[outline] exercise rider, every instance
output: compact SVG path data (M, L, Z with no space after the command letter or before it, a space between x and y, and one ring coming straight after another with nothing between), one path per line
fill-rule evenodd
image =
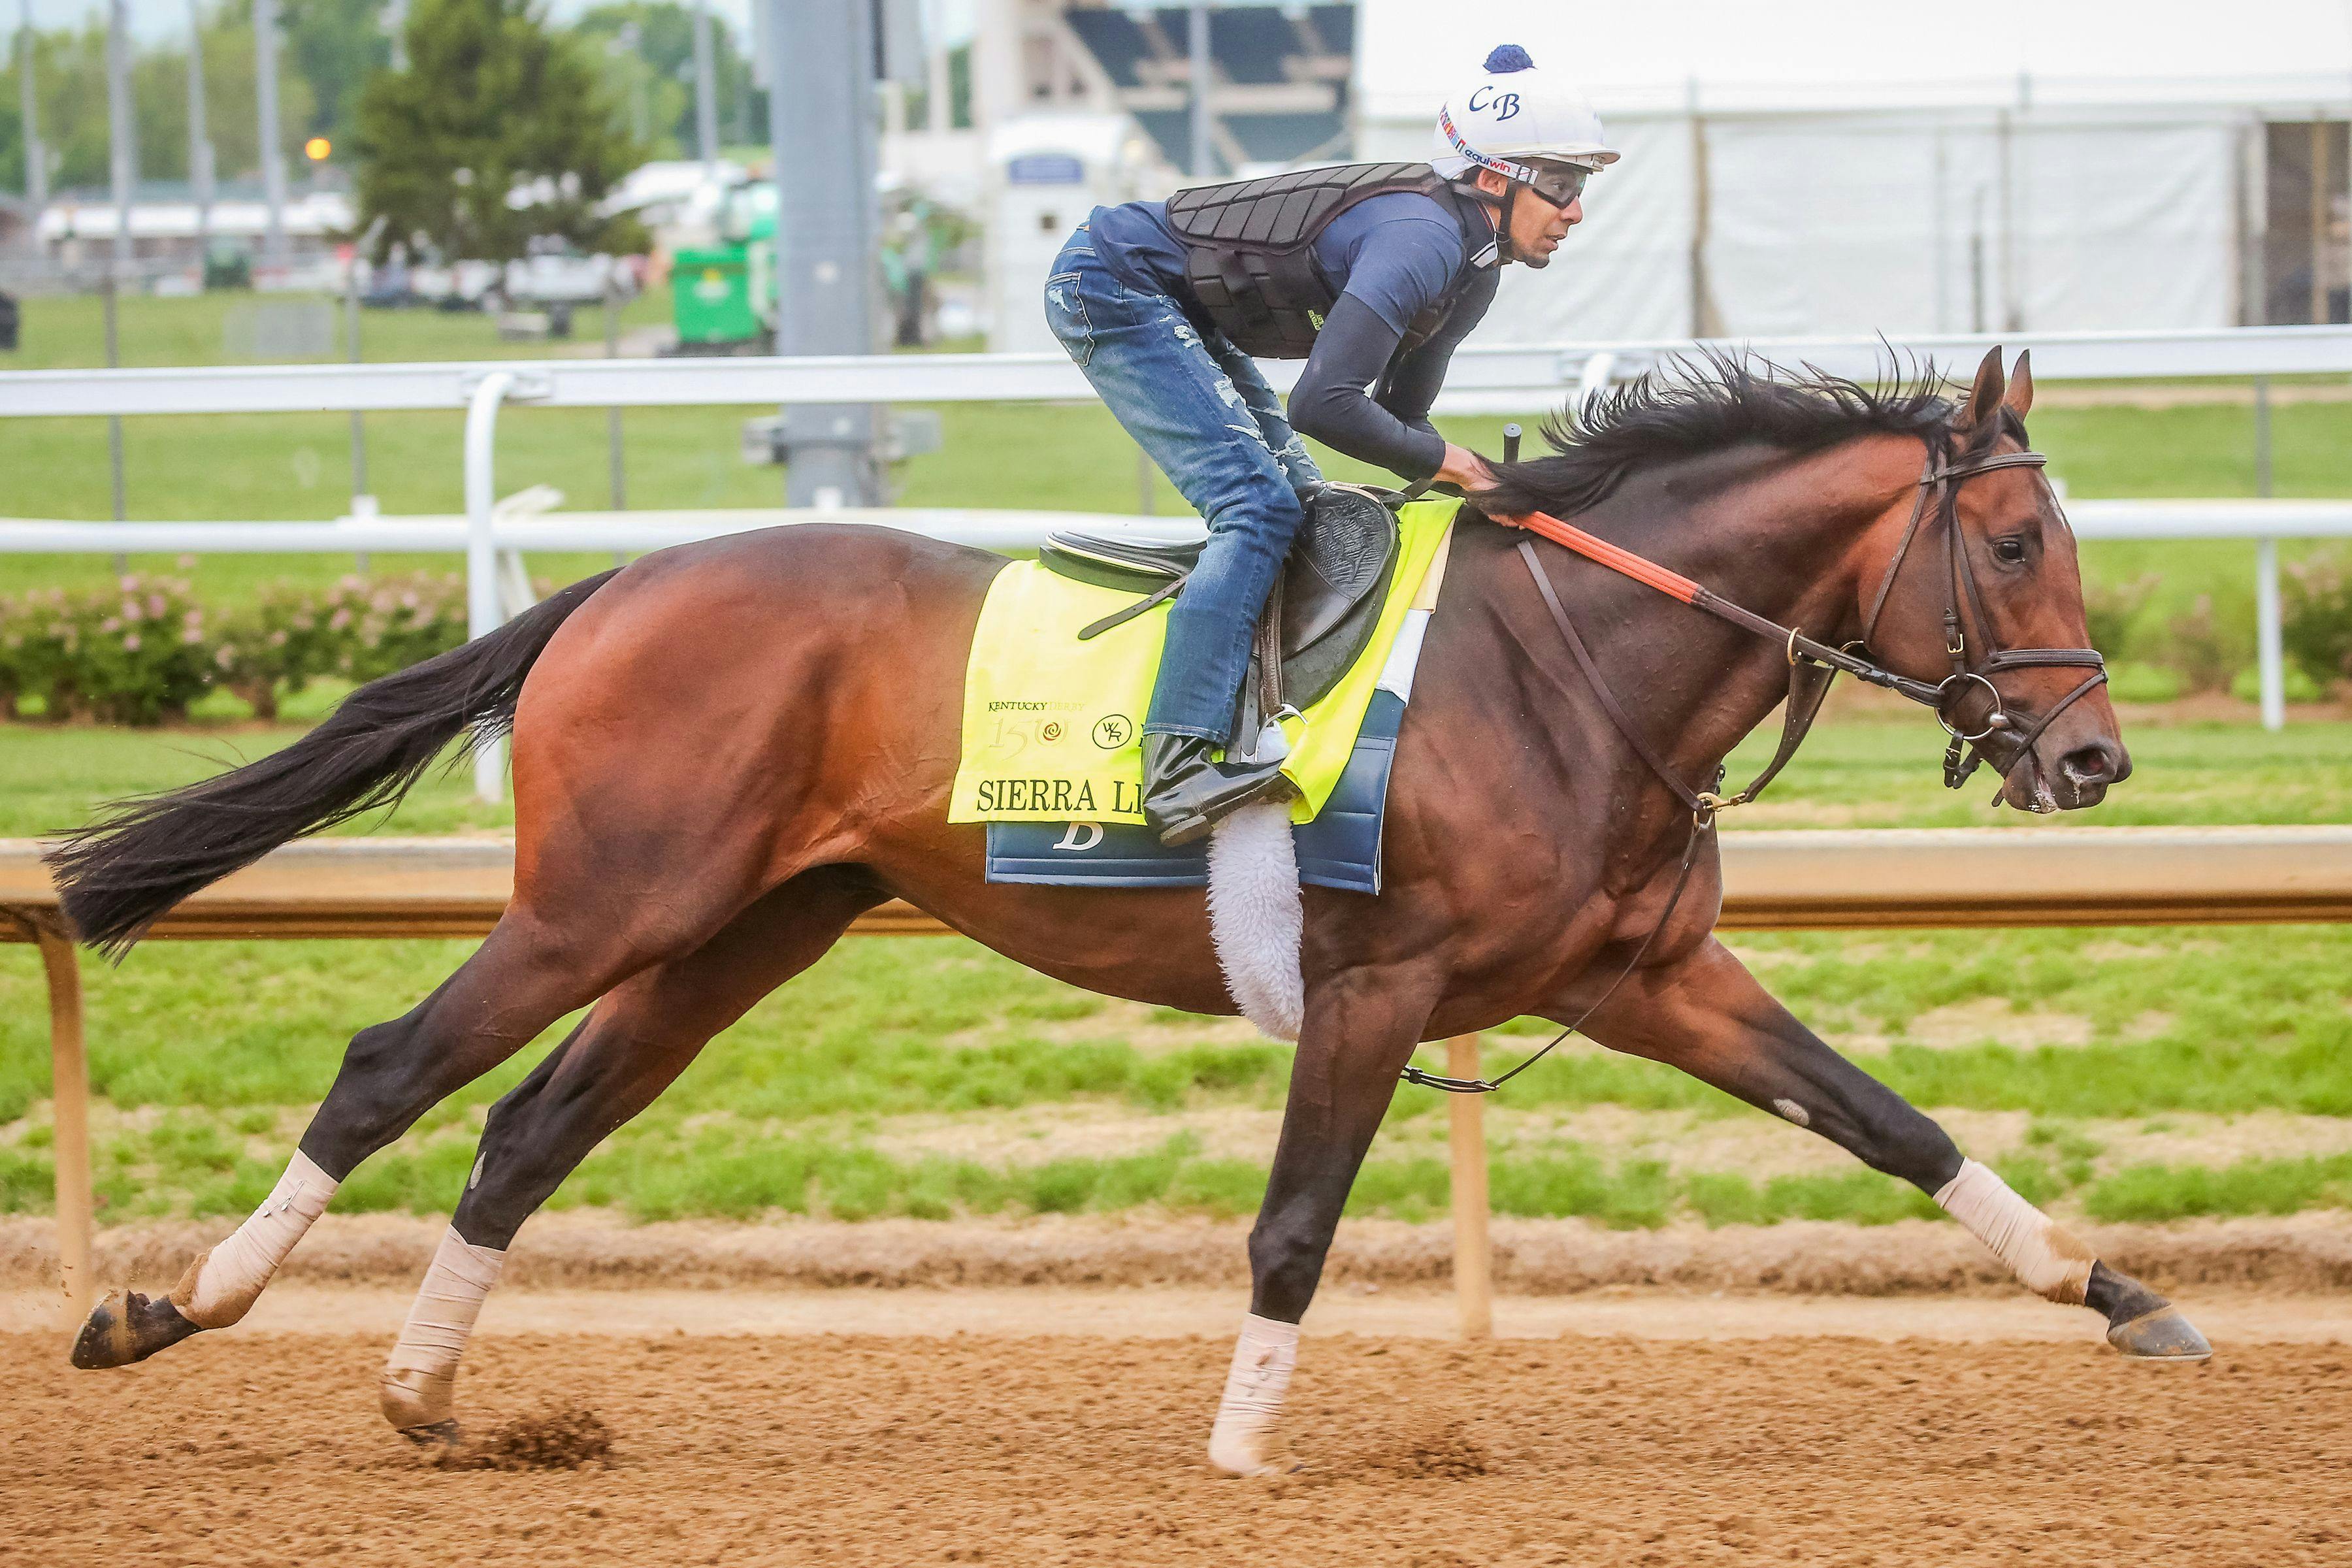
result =
M1209 539L1170 616L1163 665L1143 730L1146 819L1171 845L1196 838L1228 811L1281 788L1277 763L1220 759L1235 726L1253 631L1305 512L1323 481L1299 433L1413 480L1475 488L1488 477L1481 458L1439 436L1428 417L1454 348L1487 311L1502 262L1542 268L1582 213L1579 197L1589 174L1617 160L1583 94L1507 45L1440 111L1432 163L1346 165L1182 191L1169 200L1095 209L1058 256L1045 292L1053 331L1121 423L1209 525ZM1286 413L1251 356L1307 359Z

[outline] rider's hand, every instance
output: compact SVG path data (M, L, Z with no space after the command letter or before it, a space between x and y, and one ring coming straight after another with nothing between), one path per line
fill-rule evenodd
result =
M1445 447L1444 462L1433 477L1432 483L1452 483L1466 492L1489 489L1496 483L1496 477L1483 458L1466 448L1449 443Z

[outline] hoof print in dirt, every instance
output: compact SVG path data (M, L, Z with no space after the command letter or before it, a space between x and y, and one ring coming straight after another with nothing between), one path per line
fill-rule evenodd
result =
M134 1363L199 1331L198 1326L182 1315L169 1300L149 1298L136 1291L115 1290L93 1309L74 1342L69 1357L72 1366L85 1370L118 1367Z
M2168 1305L2109 1327L2106 1336L2110 1344L2126 1355L2136 1359L2182 1362L2203 1362L2213 1353L2209 1341L2174 1307Z

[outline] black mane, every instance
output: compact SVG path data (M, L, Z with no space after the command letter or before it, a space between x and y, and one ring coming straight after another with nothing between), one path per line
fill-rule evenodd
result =
M1595 506L1638 468L1755 442L1796 453L1815 450L1858 436L1883 433L1933 437L1950 428L1958 408L1943 392L1948 384L1933 366L1871 386L1808 367L1793 373L1754 356L1709 350L1676 361L1546 420L1541 431L1555 455L1494 467L1499 484L1476 498L1484 510L1507 515L1539 510L1567 515ZM2021 435L2021 426L2004 412L1997 426Z

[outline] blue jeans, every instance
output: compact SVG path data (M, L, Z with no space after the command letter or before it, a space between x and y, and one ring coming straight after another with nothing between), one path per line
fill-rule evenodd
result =
M1117 418L1208 524L1210 536L1196 567L1170 612L1166 649L1144 731L1197 736L1226 744L1233 736L1254 628L1304 515L1297 492L1322 479L1254 362L1218 332L1198 331L1174 300L1126 287L1105 267L1083 225L1056 259L1045 286L1045 311L1054 332Z

